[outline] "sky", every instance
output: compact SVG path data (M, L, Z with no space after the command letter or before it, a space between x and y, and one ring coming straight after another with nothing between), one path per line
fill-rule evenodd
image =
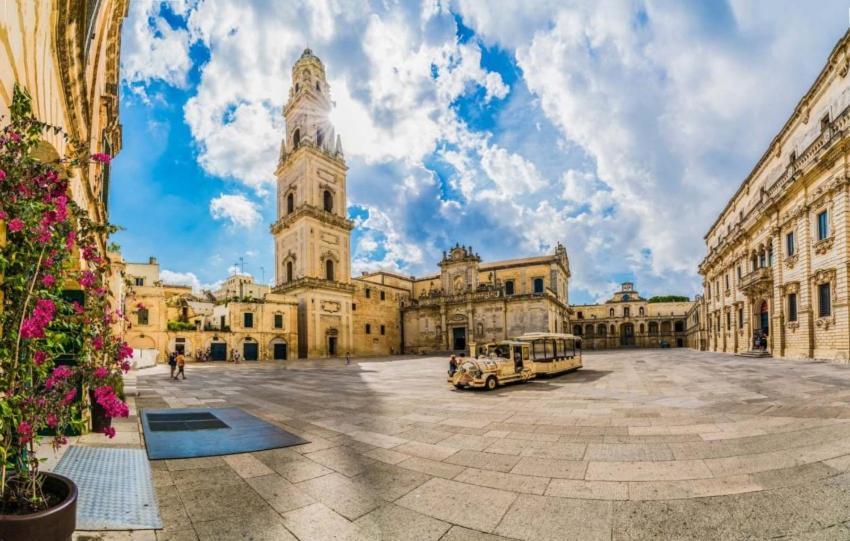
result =
M113 164L109 217L123 229L115 238L128 262L158 257L163 280L208 289L239 269L268 284L274 281L274 252L269 226L276 218L274 171L284 130L282 108L289 91L292 65L307 46L324 62L335 106L331 119L342 139L348 171L348 213L356 225L351 237L353 274L379 269L417 275L435 273L443 251L457 243L471 246L487 261L551 253L559 241L567 247L571 268L570 299L573 304L606 300L622 281L634 281L642 295L697 294L702 289L697 267L705 253L704 234L817 76L848 24L847 2L825 1L814 4L777 0L695 2L634 0L577 2L540 0L511 1L183 0L133 0L123 28L121 56L123 147Z

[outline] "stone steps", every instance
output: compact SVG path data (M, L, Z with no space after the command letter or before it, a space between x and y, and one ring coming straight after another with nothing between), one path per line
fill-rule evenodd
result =
M765 358L772 357L772 354L770 352L762 350L748 350L750 351L745 351L737 353L736 355L739 356L754 358Z

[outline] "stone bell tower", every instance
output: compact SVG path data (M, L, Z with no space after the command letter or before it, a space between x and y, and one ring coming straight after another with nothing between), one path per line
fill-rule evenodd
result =
M346 168L340 139L329 119L332 105L323 62L306 48L292 68L292 82L283 111L286 127L277 168L277 219L271 227L275 245L276 281L275 292L291 295L298 299L298 358L338 356L353 350L351 316L353 290L350 274L350 233L354 223L347 218L346 185Z

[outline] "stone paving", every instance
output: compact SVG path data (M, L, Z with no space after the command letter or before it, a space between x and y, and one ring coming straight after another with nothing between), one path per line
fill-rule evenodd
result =
M152 463L165 529L155 532L124 532L100 537L122 539L192 540L199 539L399 539L422 540L572 539L850 539L850 366L816 362L755 359L675 349L587 352L583 369L573 374L501 388L495 392L454 390L445 380L446 359L430 357L357 360L347 367L342 361L188 365L186 381L171 382L159 367L138 377L136 407L238 406L311 441L308 445L248 454ZM135 416L121 426L125 445L139 442Z

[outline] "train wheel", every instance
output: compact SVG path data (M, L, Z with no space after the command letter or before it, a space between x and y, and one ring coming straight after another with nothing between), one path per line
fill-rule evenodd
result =
M497 386L497 380L495 376L491 376L487 378L486 383L486 389L490 391L494 390Z

